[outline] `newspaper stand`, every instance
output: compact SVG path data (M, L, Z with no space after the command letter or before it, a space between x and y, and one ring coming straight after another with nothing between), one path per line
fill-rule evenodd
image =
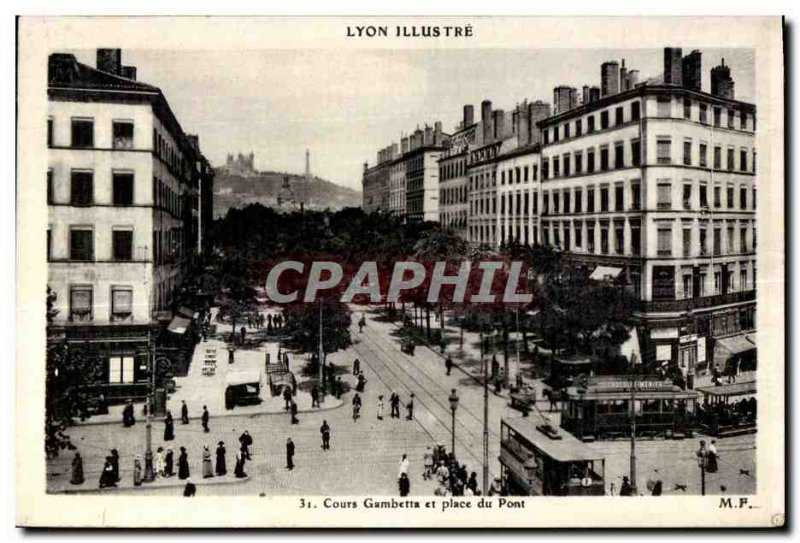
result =
M216 374L217 364L217 359L216 357L217 353L216 349L212 348L207 348L205 352L205 357L203 363L202 373L206 376L213 376Z

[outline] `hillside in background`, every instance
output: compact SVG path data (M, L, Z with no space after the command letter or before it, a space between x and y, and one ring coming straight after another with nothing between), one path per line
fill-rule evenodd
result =
M299 208L301 200L306 209L327 209L336 210L346 207L360 207L362 203L362 193L314 176L308 179L304 176L279 172L256 172L244 174L231 172L227 167L223 166L215 168L216 174L214 181L214 217L223 217L231 207L240 208L252 203L260 203L264 206L289 209ZM288 189L284 188L284 178L288 178ZM280 197L282 204L278 204Z

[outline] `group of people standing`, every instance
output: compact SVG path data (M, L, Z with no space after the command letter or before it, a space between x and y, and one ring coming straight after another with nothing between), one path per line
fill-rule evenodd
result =
M391 418L401 418L400 409L401 400L399 395L393 390L389 399L389 403L391 411L390 414ZM406 420L413 420L414 399L415 397L414 393L411 393L408 401L405 406L406 410ZM377 420L383 420L384 408L384 395L379 395L377 402L376 408Z

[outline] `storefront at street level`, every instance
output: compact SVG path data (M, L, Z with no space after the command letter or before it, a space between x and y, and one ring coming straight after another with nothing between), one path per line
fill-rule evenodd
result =
M663 380L655 376L626 376L599 376L587 378L583 384L567 388L561 416L561 426L581 440L590 441L630 436L633 428L631 414L635 419L636 436L683 438L691 434L693 417L699 396L695 391L682 389L668 380Z
M163 379L186 371L196 339L192 321L184 316L177 315L172 321L154 324L95 325L87 324L72 324L48 327L47 343L66 342L68 346L75 345L101 365L100 382L96 392L99 399L101 394L108 404L120 403L130 399L138 402L146 399L148 392L151 362L155 359L158 387L164 386ZM155 354L150 348L155 343Z
M741 369L755 369L755 339L756 313L755 290L680 300L666 300L644 301L635 315L638 325L643 360L648 367L660 367L665 370L670 366L677 366L685 378L687 388L694 388L695 378L706 374L715 367L720 374L724 373L728 358L736 357L747 362ZM745 343L753 348L743 349Z

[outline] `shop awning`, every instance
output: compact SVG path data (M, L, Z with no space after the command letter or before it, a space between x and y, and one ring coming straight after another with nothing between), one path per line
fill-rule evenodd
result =
M744 333L740 335L734 336L717 340L716 345L727 351L733 355L739 354L756 348L755 343L750 341Z
M188 318L177 316L172 319L172 320L168 326L168 330L175 333L180 334L184 334L187 330L190 324L191 320Z
M616 279L620 274L622 272L622 268L607 266L597 266L590 275L590 279L599 281L604 280Z
M755 380L750 382L744 382L734 383L716 386L704 387L700 387L696 389L706 395L715 396L737 396L752 395L756 393L756 384Z

